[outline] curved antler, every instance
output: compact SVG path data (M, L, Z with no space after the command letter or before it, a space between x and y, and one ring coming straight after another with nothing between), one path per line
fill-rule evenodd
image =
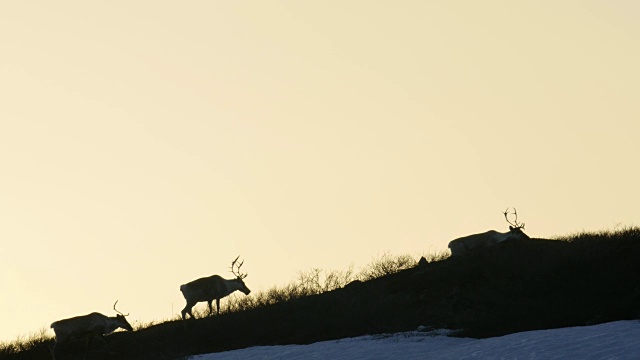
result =
M118 313L123 316L127 316L130 314L126 314L126 315L116 309L116 305L119 300L115 300L117 301L114 303L113 309Z
M239 279L243 279L247 277L248 275L248 273L243 274L239 272L241 267L244 263L244 260L240 262L240 263L236 268L236 264L238 260L240 255L239 254L237 258L232 261L231 272ZM235 270L234 268L235 266Z
M518 219L516 208L515 210L515 206L513 209L514 210L513 214L515 215L515 218L513 223L508 219L509 209L508 207L503 213L505 217L505 219L509 224L515 228L525 229L524 228L525 224L523 223L518 223Z

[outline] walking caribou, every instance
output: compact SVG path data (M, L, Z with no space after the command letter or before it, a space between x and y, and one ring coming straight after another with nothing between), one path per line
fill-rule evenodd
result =
M198 302L207 301L209 309L209 316L212 316L212 300L216 300L217 315L219 315L220 309L220 299L229 295L237 290L242 291L245 295L249 295L251 291L245 284L243 280L248 274L244 274L240 273L240 269L244 262L237 263L239 256L232 262L231 268L231 272L237 277L233 279L227 280L218 275L214 275L197 279L186 284L181 285L180 289L186 301L186 306L181 312L183 320L188 313L194 319L192 309Z
M455 239L449 242L448 246L451 251L452 256L460 256L476 250L492 246L504 241L511 240L529 239L529 237L523 232L525 224L523 223L518 223L516 208L513 208L514 222L511 222L508 217L509 213L509 207L503 213L507 222L510 224L509 228L509 232L502 233L492 230L483 233L475 234Z
M107 342L101 336L107 335L119 328L133 331L132 327L125 318L128 314L125 315L116 309L117 300L114 304L113 308L118 314L112 318L96 312L86 315L74 317L53 322L51 326L55 334L56 339L51 351L55 360L55 349L58 344L65 342L72 338L79 338L86 337L85 356L92 338L96 337L100 338L103 342L109 346Z

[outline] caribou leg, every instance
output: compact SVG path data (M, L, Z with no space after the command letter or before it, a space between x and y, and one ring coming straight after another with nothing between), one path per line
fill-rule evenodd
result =
M207 301L209 310L209 314L208 315L209 317L213 315L212 304L213 299Z

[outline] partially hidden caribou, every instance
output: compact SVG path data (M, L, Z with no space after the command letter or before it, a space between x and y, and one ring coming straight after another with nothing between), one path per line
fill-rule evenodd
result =
M243 280L248 274L244 274L240 273L240 268L244 262L237 263L239 256L232 262L231 271L236 277L233 279L225 279L218 275L214 275L197 279L186 284L181 285L180 289L186 301L186 306L181 312L183 320L187 314L194 318L192 311L193 306L200 302L207 301L209 309L209 316L213 314L212 307L212 300L216 300L217 315L219 315L220 309L220 299L225 297L237 290L242 291L245 295L249 295L251 291L245 284Z
M55 360L55 349L58 344L66 342L72 338L86 338L87 340L85 347L85 356L92 338L97 337L108 346L109 346L102 336L107 335L115 331L116 329L121 328L129 331L133 331L132 327L126 319L129 314L123 314L115 308L118 301L115 301L113 308L118 314L111 318L100 313L94 312L86 315L78 316L53 322L51 326L55 334L56 339L51 351Z
M509 232L502 233L492 230L483 233L475 234L455 239L449 242L448 246L452 256L458 256L465 255L476 250L492 246L504 241L513 240L529 239L529 237L523 232L525 224L523 223L518 223L516 208L513 208L514 222L511 222L508 217L509 213L509 207L503 213L506 220L510 225L509 228Z

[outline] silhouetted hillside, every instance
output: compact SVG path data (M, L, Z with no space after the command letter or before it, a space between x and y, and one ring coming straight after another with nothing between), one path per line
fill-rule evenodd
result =
M421 324L439 328L462 329L460 336L488 337L528 330L591 324L615 320L637 318L640 311L640 229L633 228L613 233L587 234L559 240L534 239L516 242L506 242L468 256L437 261L365 282L355 282L338 290L245 311L225 314L218 317L184 321L170 321L131 333L121 332L108 337L111 353L97 346L88 353L87 359L174 359L194 354L221 351L257 345L303 343L368 334L414 330ZM10 359L51 359L46 343L30 350L3 357ZM84 342L69 344L59 359L80 358L84 349Z

